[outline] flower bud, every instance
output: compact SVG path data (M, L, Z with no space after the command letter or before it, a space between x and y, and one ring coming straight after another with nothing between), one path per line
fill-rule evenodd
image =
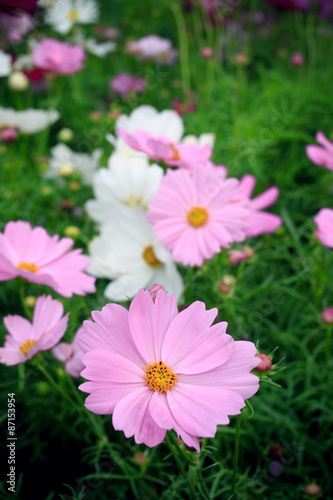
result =
M309 483L305 488L305 493L310 496L316 496L320 494L321 494L321 488L315 483Z
M249 61L247 56L245 54L239 53L240 54L236 54L236 56L234 58L235 63L239 65L247 65Z
M31 296L26 296L24 300L25 305L29 307L34 307L34 306L36 302L36 298L37 297L29 295Z
M60 130L57 136L58 140L64 142L69 142L72 140L73 136L73 132L71 129L67 128L64 128Z
M138 465L142 465L148 462L148 458L146 454L142 452L139 452L135 454L133 458L134 462L138 464Z
M25 74L19 71L15 71L9 76L8 83L10 88L15 91L23 91L27 89L29 85L29 80Z
M163 286L158 284L153 284L148 290L151 296L154 303L155 303L158 294L161 290L165 291L164 287Z
M78 237L80 233L80 229L76 226L67 226L64 230L64 232L65 236L74 238L74 239Z
M328 307L323 311L321 315L321 319L326 323L328 324L332 324L333 322L333 307Z
M5 142L11 142L17 139L18 134L15 128L9 127L10 128L5 128L2 130L0 130L0 140L4 141Z
M295 53L291 56L290 60L292 64L292 65L297 66L302 66L304 63L304 58L302 54L300 53Z
M203 58L208 59L212 58L214 55L214 50L210 47L205 47L201 49L200 54Z
M260 372L268 372L271 368L272 364L272 360L271 359L268 355L261 353L257 353L255 356L262 360L261 361L261 363L254 369Z

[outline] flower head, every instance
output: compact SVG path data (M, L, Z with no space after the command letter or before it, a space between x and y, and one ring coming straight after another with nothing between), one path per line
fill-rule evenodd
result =
M69 312L63 317L63 305L57 300L52 299L52 297L43 295L37 299L34 310L32 323L20 316L16 315L9 315L4 318L4 323L9 333L5 338L5 344L3 348L0 348L0 362L9 365L13 365L21 363L31 359L34 355L40 351L48 350L57 344L66 331Z
M203 302L196 302L178 314L175 297L160 290L154 302L148 291L140 290L132 302L128 311L119 305L111 304L105 306L101 312L92 312L94 322L85 321L83 333L78 336L78 344L85 354L83 361L86 367L81 375L89 381L81 385L80 390L90 393L84 405L91 411L100 414L113 414L113 425L115 429L124 431L126 437L134 436L136 442L152 447L162 442L167 430L174 429L187 445L200 451L198 437L214 437L218 426L229 424L228 415L239 414L245 400L254 395L258 388L258 378L249 372L261 362L255 357L256 347L250 342L233 340L226 332L227 322L222 322L211 326L217 314L217 309L206 310Z
M153 224L155 236L160 239L167 250L171 251L175 261L187 265L202 265L204 260L212 258L215 253L219 253L222 247L229 248L231 243L240 242L245 239L246 219L250 216L250 212L244 207L246 202L234 202L239 188L239 181L235 179L225 179L225 168L208 166L202 167L195 167L192 171L180 170L167 172L166 176L162 179L160 188L150 204L147 216L149 221Z
M76 24L88 24L96 22L98 18L99 12L98 6L96 0L58 0L46 9L45 20L46 23L51 25L57 33L65 34Z
M110 88L122 96L126 96L132 92L138 93L142 93L145 89L148 81L144 78L138 78L140 77L130 75L124 72L117 75L109 81Z
M38 43L32 53L32 59L35 66L44 70L45 71L53 72L57 74L68 75L74 74L83 68L83 62L85 58L85 55L83 47L79 45L73 46L55 39L45 38L40 42Z
M173 49L171 40L160 37L156 35L149 35L136 41L128 43L127 47L127 51L132 54L138 55L140 60L151 60L156 62L160 64L171 65L174 63L175 59L178 54L178 51Z
M6 281L20 276L28 281L49 286L62 296L70 297L74 294L83 295L95 292L95 279L84 273L90 262L86 256L81 254L82 250L78 249L68 252L75 242L69 238L63 238L59 240L59 235L49 236L43 227L32 228L28 221L7 222L3 233L0 233L0 281Z
M329 324L333 324L333 307L327 307L321 314L321 318L325 323Z
M28 109L21 111L17 111L11 108L6 108L0 107L0 129L13 128L24 134L33 134L41 131L52 124L59 119L60 115L59 111L51 111L38 109Z
M319 130L316 135L316 139L318 143L324 147L322 147L315 145L306 145L306 153L309 159L315 164L326 168L329 170L333 170L333 143L326 138L324 134Z
M314 218L314 221L318 229L316 235L322 244L330 248L333 248L333 210L328 208L322 208Z

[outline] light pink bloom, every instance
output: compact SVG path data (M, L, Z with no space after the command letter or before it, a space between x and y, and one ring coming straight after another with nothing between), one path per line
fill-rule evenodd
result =
M168 165L173 166L187 168L192 168L196 165L206 165L209 161L213 151L209 145L199 146L196 144L179 144L172 141L168 138L163 136L158 136L143 130L137 130L132 132L128 132L123 129L119 128L118 135L124 140L127 145L136 150L146 153L152 159L158 161L162 161Z
M306 153L309 159L315 164L326 168L333 171L333 143L326 138L324 134L319 130L316 135L316 139L318 143L324 147L322 147L315 145L306 145Z
M140 77L130 75L124 72L120 73L110 80L109 84L112 90L113 90L122 96L126 96L131 92L142 93L145 89L148 81L144 78L138 78Z
M304 58L302 54L300 53L293 53L290 59L291 63L295 66L302 66L304 63Z
M53 72L57 74L68 75L76 73L83 68L83 62L85 58L85 53L83 47L78 45L72 46L64 42L49 38L45 38L40 42L38 43L32 54L32 58L34 65L46 71Z
M333 248L333 210L328 208L322 208L314 218L314 221L318 229L316 235L322 244L330 248Z
M79 377L81 372L85 368L82 360L83 356L83 352L81 350L78 346L76 341L78 336L83 329L81 326L77 332L74 338L72 343L61 342L51 350L54 357L60 361L65 363L65 370L70 376L75 377Z
M198 437L214 437L218 426L229 424L228 415L237 415L245 404L244 400L254 395L258 389L258 378L249 372L259 364L254 344L246 341L234 341L226 332L227 322L222 322L211 326L217 314L217 309L206 310L203 302L196 302L178 314L175 296L160 290L154 303L149 292L141 289L133 300L128 311L119 305L109 303L100 311L92 312L93 321L84 322L84 332L78 338L79 347L86 353L83 360L86 367L81 374L89 381L80 386L81 390L91 394L86 398L85 407L96 414L113 414L112 421L115 429L124 431L126 437L134 436L136 443L143 443L150 447L156 446L163 441L167 430L173 429L188 446L200 450Z
M324 322L328 324L333 324L333 307L328 307L322 312L321 317Z
M28 222L20 221L6 223L4 232L0 234L0 281L7 281L20 276L28 281L49 286L62 296L70 297L74 294L82 295L95 292L95 278L84 273L90 262L89 258L81 254L82 250L78 249L68 252L75 242L70 238L63 238L59 240L59 235L50 236L43 227L32 228Z
M127 44L127 50L129 53L138 55L141 60L151 60L161 64L171 65L174 63L175 59L178 54L178 51L173 49L171 40L160 37L156 35L149 35L136 41L131 42Z
M34 310L32 323L23 317L16 315L9 315L4 318L4 323L9 333L5 338L5 344L3 348L0 348L0 362L7 365L13 365L21 363L31 359L38 352L50 349L61 339L65 332L67 327L69 312L63 317L63 305L58 300L54 300L51 296L42 295L37 299Z
M248 199L249 201L247 206L251 213L250 217L246 220L248 227L245 232L247 237L255 237L264 233L266 234L275 232L283 223L282 218L274 214L263 212L262 209L266 208L275 203L279 196L279 189L274 186L270 188L251 200L250 199L256 184L256 180L254 176L247 174L240 180L240 189L236 197L235 201Z
M254 254L254 250L247 246L245 246L240 249L232 249L228 251L228 259L230 264L232 265L236 265L240 262L245 261L251 258L253 258Z
M196 265L201 266L204 260L212 258L215 253L219 253L222 247L229 248L231 243L240 242L245 239L246 219L250 216L250 212L243 206L248 201L233 202L239 188L239 181L233 178L225 180L225 169L208 165L203 167L196 167L190 171L182 169L175 171L168 170L166 176L162 178L159 190L150 203L147 218L153 225L154 234L162 241L165 248L171 252L175 261L183 264L192 266Z

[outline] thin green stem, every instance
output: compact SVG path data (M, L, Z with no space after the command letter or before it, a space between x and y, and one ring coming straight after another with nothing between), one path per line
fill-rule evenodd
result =
M35 363L38 368L48 380L56 389L71 405L72 406L77 409L79 408L76 404L51 376L39 361L39 362Z
M179 42L180 52L180 61L182 81L183 91L184 93L191 89L190 78L189 50L188 43L188 39L186 26L185 22L179 3L175 1L171 3L171 9L174 16L177 28Z
M24 311L28 319L32 320L32 313L25 301L24 289L25 285L25 280L22 278L20 278L20 287L19 285L20 300Z
M165 439L166 444L167 444L172 455L180 471L184 478L188 478L189 486L189 494L191 499L193 499L195 495L195 484L193 481L194 477L188 477L182 462L181 457L185 461L183 452L177 442L176 438L174 438L172 434L167 433Z
M232 487L232 498L234 499L237 497L235 496L236 490L236 482L238 470L239 451L240 439L241 418L241 414L239 414L237 418L236 429L235 437L234 450L233 470Z
M187 475L184 467L179 457L178 450L176 452L176 449L174 445L172 444L168 434L167 432L165 439L165 441L179 469L181 473L184 477L187 477Z
M330 394L331 388L331 377L330 368L331 352L330 354L331 348L331 343L332 327L328 327L326 330L325 341L326 360L327 372L327 394Z

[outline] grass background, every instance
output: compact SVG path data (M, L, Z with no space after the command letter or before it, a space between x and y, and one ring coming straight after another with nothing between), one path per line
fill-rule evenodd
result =
M305 144L314 143L315 131L322 130L329 138L333 132L332 67L327 59L333 48L333 41L327 25L314 16L301 13L277 12L274 23L255 24L243 15L255 6L244 0L224 27L212 26L197 8L185 15L188 37L179 36L174 12L178 12L179 2L157 4L146 0L141 5L134 1L100 2L102 23L119 27L123 35L117 51L103 59L89 56L84 70L76 75L51 81L51 92L42 94L15 94L2 82L0 90L1 102L16 108L57 106L62 118L48 131L0 147L0 230L11 220L23 219L45 227L49 233L63 236L66 226L75 225L81 229L75 246L83 249L98 231L84 211L84 202L93 196L91 188L80 185L76 191L70 183L47 180L43 177L46 159L60 129L68 126L75 132L70 147L79 151L91 151L99 146L104 149L103 166L112 150L104 135L113 131L114 121L106 115L110 109L128 113L140 104L151 104L160 110L170 108L173 96L183 99L187 80L196 94L197 110L184 116L186 133L214 132L216 136L213 161L228 166L230 175L254 174L258 181L256 194L274 184L280 188L280 198L271 210L283 216L284 226L274 234L247 240L256 255L247 263L232 268L224 251L199 269L182 269L186 285L184 304L203 299L208 308L219 307L219 320L229 321L228 331L234 338L260 342L260 351L268 353L278 346L274 362L282 358L285 369L274 378L281 388L262 383L260 390L250 401L255 413L245 409L242 421L240 458L236 497L242 499L305 499L304 486L313 481L321 486L323 499L333 498L330 453L332 446L332 393L327 367L332 368L330 332L320 319L321 310L332 305L332 252L313 239L313 217L322 207L332 207L332 173L311 163L305 155ZM165 444L149 449L113 430L111 416L98 417L83 408L84 395L77 391L78 380L72 381L51 354L43 353L43 365L74 404L70 404L34 366L8 367L0 365L2 401L1 424L6 436L6 401L8 392L15 392L17 404L17 469L19 476L16 491L10 498L24 499L64 499L187 498L187 482L181 477ZM201 456L187 454L190 477L198 459L203 479L211 499L229 499L231 494L233 451L236 418L232 416L230 426L219 428L215 439L205 440ZM184 51L174 68L139 62L125 52L125 42L151 33L171 38L176 47L188 43L188 62ZM83 320L106 303L103 293L107 280L97 280L97 294L60 300L71 314L66 340L71 340ZM144 95L125 100L115 98L108 89L108 81L122 70L148 77L148 88ZM19 299L18 282L1 282L0 291L0 315L24 314ZM226 274L236 279L232 294L222 294L217 286ZM214 60L203 60L198 53L204 45L213 45L217 54ZM26 283L23 294L37 296L48 288ZM296 51L304 54L305 64L300 67L291 66L290 55ZM235 64L234 56L240 52L247 54L250 63L242 68ZM231 19L240 24L235 36L229 36ZM63 200L69 200L83 211L64 209ZM88 115L97 109L103 113L99 121L92 121ZM256 2L267 16L273 11L263 2ZM50 28L39 25L36 32L52 35ZM3 470L7 470L7 451L2 447ZM196 498L204 498L205 492L200 481ZM279 443L283 450L281 455L272 449L272 443ZM137 452L145 454L145 463L137 463ZM0 491L7 499L8 491L4 480ZM5 329L1 322L0 337L4 339ZM13 49L24 51L24 44Z

